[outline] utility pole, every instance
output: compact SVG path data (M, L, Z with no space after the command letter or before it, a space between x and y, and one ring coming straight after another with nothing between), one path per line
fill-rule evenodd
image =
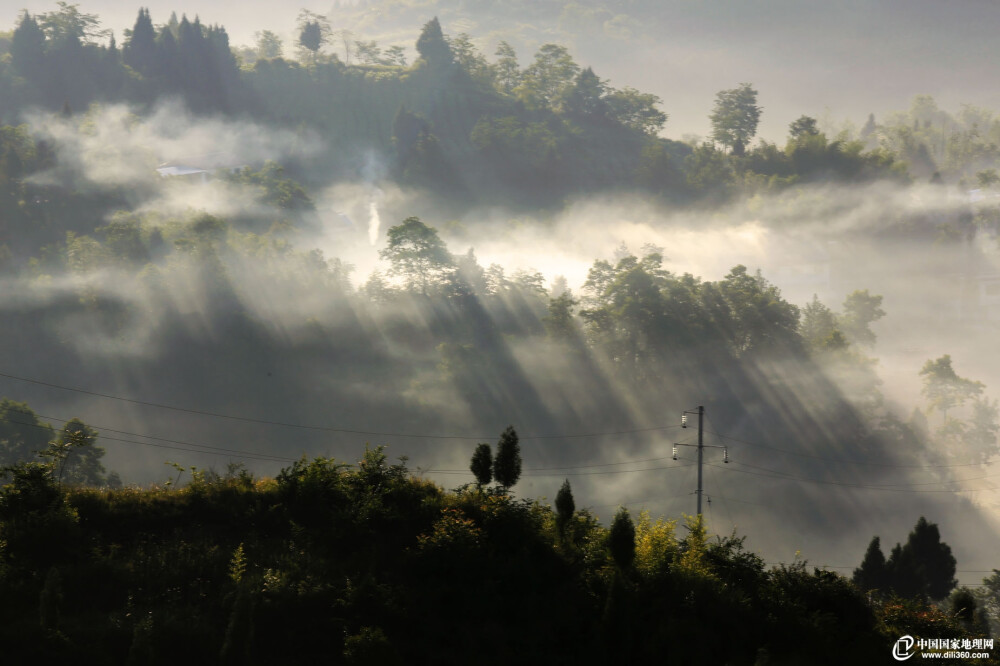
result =
M703 477L703 432L704 410L703 406L697 407L698 417L698 444L697 448L698 454L698 474L697 497L697 515L702 515Z
M698 469L697 488L696 492L697 498L697 514L699 517L702 513L703 479L703 453L705 448L721 448L724 452L724 463L729 463L728 449L726 446L718 445L704 445L704 419L705 411L704 406L698 406L697 410L690 410L682 412L681 428L687 428L687 414L698 414L698 441L697 445L682 443L675 443L673 446L673 459L677 461L677 446L697 446L697 461Z

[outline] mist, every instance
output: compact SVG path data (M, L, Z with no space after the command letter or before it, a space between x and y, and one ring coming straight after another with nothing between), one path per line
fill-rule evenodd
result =
M973 201L970 183L930 184L927 177L848 182L831 179L738 193L720 203L671 200L638 188L577 186L558 203L448 197L404 178L396 136L364 146L343 127L247 113L196 113L178 96L142 104L102 103L68 116L34 106L16 119L53 157L24 181L36 194L17 205L44 211L18 233L43 238L22 256L17 232L3 233L16 257L0 279L0 313L4 317L0 395L27 402L53 426L78 416L99 431L105 466L133 484L161 483L177 474L170 463L223 470L232 462L269 477L303 455L356 461L369 443L448 489L473 481L468 461L477 442L494 442L508 424L521 434L525 472L514 492L546 501L569 478L578 503L606 521L620 504L673 518L695 512L696 469L691 448L695 427L680 428L681 413L705 406L712 448L706 452L704 512L713 535L748 534L747 545L774 563L801 557L847 574L876 533L886 545L902 540L919 514L939 523L959 562L961 583L976 582L993 567L998 544L995 455L980 461L960 443L935 434L947 418L921 394L923 363L950 354L957 374L983 383L988 401L1000 395L1000 362L993 352L998 304L991 289L1000 267L991 199ZM986 3L920 3L903 15L878 3L845 8L787 2L764 11L699 2L639 8L634 21L519 26L438 4L445 34L468 32L486 55L504 38L516 46L523 66L540 43L560 41L602 77L659 94L670 117L661 137L706 136L713 95L742 81L753 81L766 112L757 136L778 142L801 113L816 115L829 135L930 92L949 109L961 102L1000 107L1000 100L981 85L993 40L984 38L998 27ZM801 311L815 298L842 317L846 296L860 289L881 296L885 316L870 323L874 340L839 355L782 343L755 354L718 343L732 331L686 328L666 342L639 341L643 361L629 363L615 336L581 315L607 305L587 281L596 262L640 261L656 253L673 288L685 277L709 294L741 264ZM389 258L387 231L413 215L435 229L454 259L460 289L421 294ZM263 26L294 42L294 15L250 3L237 12L218 2L210 7L150 5L158 24L173 9L226 25L234 43L248 44ZM369 9L312 6L366 39L411 46L426 9L375 19ZM566 290L576 300L572 331L561 340L552 332L552 300ZM119 35L135 18L96 1L85 6ZM80 209L48 207L51 193L72 193ZM196 177L162 175L163 164L197 167ZM706 312L707 297L676 317ZM935 27L918 54L909 46ZM666 25L672 38L653 38Z

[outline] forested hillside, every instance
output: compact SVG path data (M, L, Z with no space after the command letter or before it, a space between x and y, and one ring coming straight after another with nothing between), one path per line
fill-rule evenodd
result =
M994 332L1000 317L1000 120L986 108L948 110L921 94L906 111L881 110L840 128L807 107L790 116L781 141L760 139L763 89L736 79L704 101L710 136L671 138L671 100L608 78L572 44L545 40L529 54L496 37L446 31L463 4L441 2L442 22L411 1L300 12L293 41L263 28L252 45L232 45L225 27L141 8L130 30L115 37L78 4L19 12L0 36L0 580L3 652L19 662L158 663L187 657L206 663L466 663L524 660L582 663L662 658L701 663L876 663L901 635L982 639L998 621L997 527L992 470L1000 455ZM651 3L504 3L488 3L488 14L561 15L560 33L642 39L651 29L628 18L655 11ZM517 459L480 443L509 426L501 440L521 439ZM361 33L370 29L406 31L406 47ZM371 18L379 7L399 7L393 18ZM703 467L689 447L705 440Z

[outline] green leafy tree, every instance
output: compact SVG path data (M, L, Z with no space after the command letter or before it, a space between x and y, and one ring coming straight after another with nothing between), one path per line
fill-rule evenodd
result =
M869 347L873 346L876 341L876 336L870 327L872 323L884 317L886 313L881 307L883 296L870 294L868 289L854 291L846 297L843 306L843 316L840 321L843 331L852 343Z
M924 383L922 394L929 400L931 408L941 411L946 421L948 410L962 405L970 399L981 395L985 387L981 382L959 377L953 368L951 356L947 354L937 359L927 361L922 368L919 373Z
M88 43L95 38L107 36L108 31L100 28L100 20L96 15L79 12L79 4L70 4L62 0L57 2L58 10L44 13L38 15L39 24L46 36L52 43L57 45L70 41L74 41L80 44Z
M738 265L716 286L724 302L724 307L716 313L718 320L736 355L743 355L752 351L793 347L800 339L798 335L799 309L783 299L779 289L764 278L759 271L752 275L744 265Z
M636 550L635 537L635 527L626 507L621 507L616 514L608 533L608 546L613 560L620 570L626 570L630 568L635 559Z
M801 337L810 348L815 351L821 351L835 349L842 349L848 345L839 329L838 319L832 310L819 301L818 296L814 295L813 300L803 307L799 330Z
M731 162L723 152L710 143L706 143L696 147L684 160L683 168L687 187L696 194L709 198L719 200L724 200L732 194L735 176Z
M283 51L283 43L281 38L275 33L269 30L255 32L256 45L255 45L257 57L263 59L269 59L282 57Z
M75 485L85 485L94 486L103 485L106 480L106 471L100 461L105 454L105 448L96 445L98 433L78 418L74 418L64 424L56 439L42 454L53 458L56 463L57 482Z
M735 155L742 156L745 152L746 147L756 133L762 109L757 104L757 91L748 83L741 83L737 88L717 92L715 105L710 117L712 125L712 139L730 148Z
M634 88L626 86L621 89L611 91L604 98L609 109L610 116L623 125L648 135L655 135L662 130L669 116L657 108L662 104L662 99L654 94L640 92Z
M329 24L325 18L308 10L302 10L298 17L297 26L299 31L298 44L310 62L314 64L318 62L320 49L330 40L331 30Z
M501 435L498 445L497 453L494 459L493 475L496 480L505 490L514 486L520 478L522 465L518 435L512 426L508 426Z
M455 268L452 256L434 228L426 225L417 217L409 217L400 224L390 228L387 233L387 247L380 251L380 258L390 261L391 267L389 273L404 279L408 289L426 295L435 287L444 284L454 272Z
M808 116L803 115L791 123L789 127L789 134L793 142L803 136L811 136L818 135L819 131L816 119Z
M481 487L490 483L492 479L493 458L490 445L486 443L481 443L477 445L471 460L470 469L476 479L477 484Z
M581 70L564 46L549 43L542 45L536 53L533 62L523 72L516 94L531 107L538 108L553 108L565 89L571 85Z
M972 411L969 421L969 427L965 436L965 441L974 457L981 462L986 463L999 452L998 441L998 433L1000 433L1000 409L996 400L985 398L977 397L972 399Z
M492 66L494 74L493 78L496 89L503 94L511 94L520 83L521 75L516 53L512 46L504 41L500 41L495 53L497 60Z
M576 77L572 84L563 89L558 102L559 110L565 115L579 120L594 121L599 121L607 118L610 112L610 108L605 98L607 91L607 85L589 67L582 70Z
M3 398L0 402L0 466L7 466L35 459L38 453L44 450L54 438L54 431L50 425L40 420L37 414L25 403Z

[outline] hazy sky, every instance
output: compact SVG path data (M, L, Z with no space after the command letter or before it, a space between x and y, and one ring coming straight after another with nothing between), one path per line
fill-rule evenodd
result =
M421 23L440 9L445 33L470 32L491 58L496 40L508 31L526 36L520 55L523 64L530 60L531 39L570 42L579 62L591 65L614 85L628 84L659 94L670 117L665 134L677 138L686 133L708 134L707 118L716 92L745 81L753 83L760 93L759 102L764 108L760 134L772 140L783 140L788 123L801 114L827 117L837 125L848 118L860 126L871 111L879 115L907 107L914 94L932 94L943 107L955 108L964 103L1000 108L1000 92L991 84L1000 50L995 36L1000 28L1000 3L990 0L935 0L822 2L818 0L775 0L753 3L665 0L652 15L639 17L649 33L638 39L614 42L586 36L572 37L555 25L535 25L530 32L517 27L524 17L511 16L509 25L444 7L432 8L413 25L408 45L415 41ZM271 29L291 40L297 14L302 7L321 13L331 10L331 0L304 0L289 6L262 0L234 2L185 0L147 0L154 22L167 21L171 11L200 16L203 23L221 23L227 28L234 44L250 43L256 30ZM81 10L96 14L121 38L122 29L132 26L139 6L115 0L88 0L80 3ZM359 37L396 41L402 38L392 12L365 14L363 27L352 25ZM4 2L0 25L11 26L20 7L36 12L53 10L55 2ZM465 7L488 6L492 3L466 3Z

